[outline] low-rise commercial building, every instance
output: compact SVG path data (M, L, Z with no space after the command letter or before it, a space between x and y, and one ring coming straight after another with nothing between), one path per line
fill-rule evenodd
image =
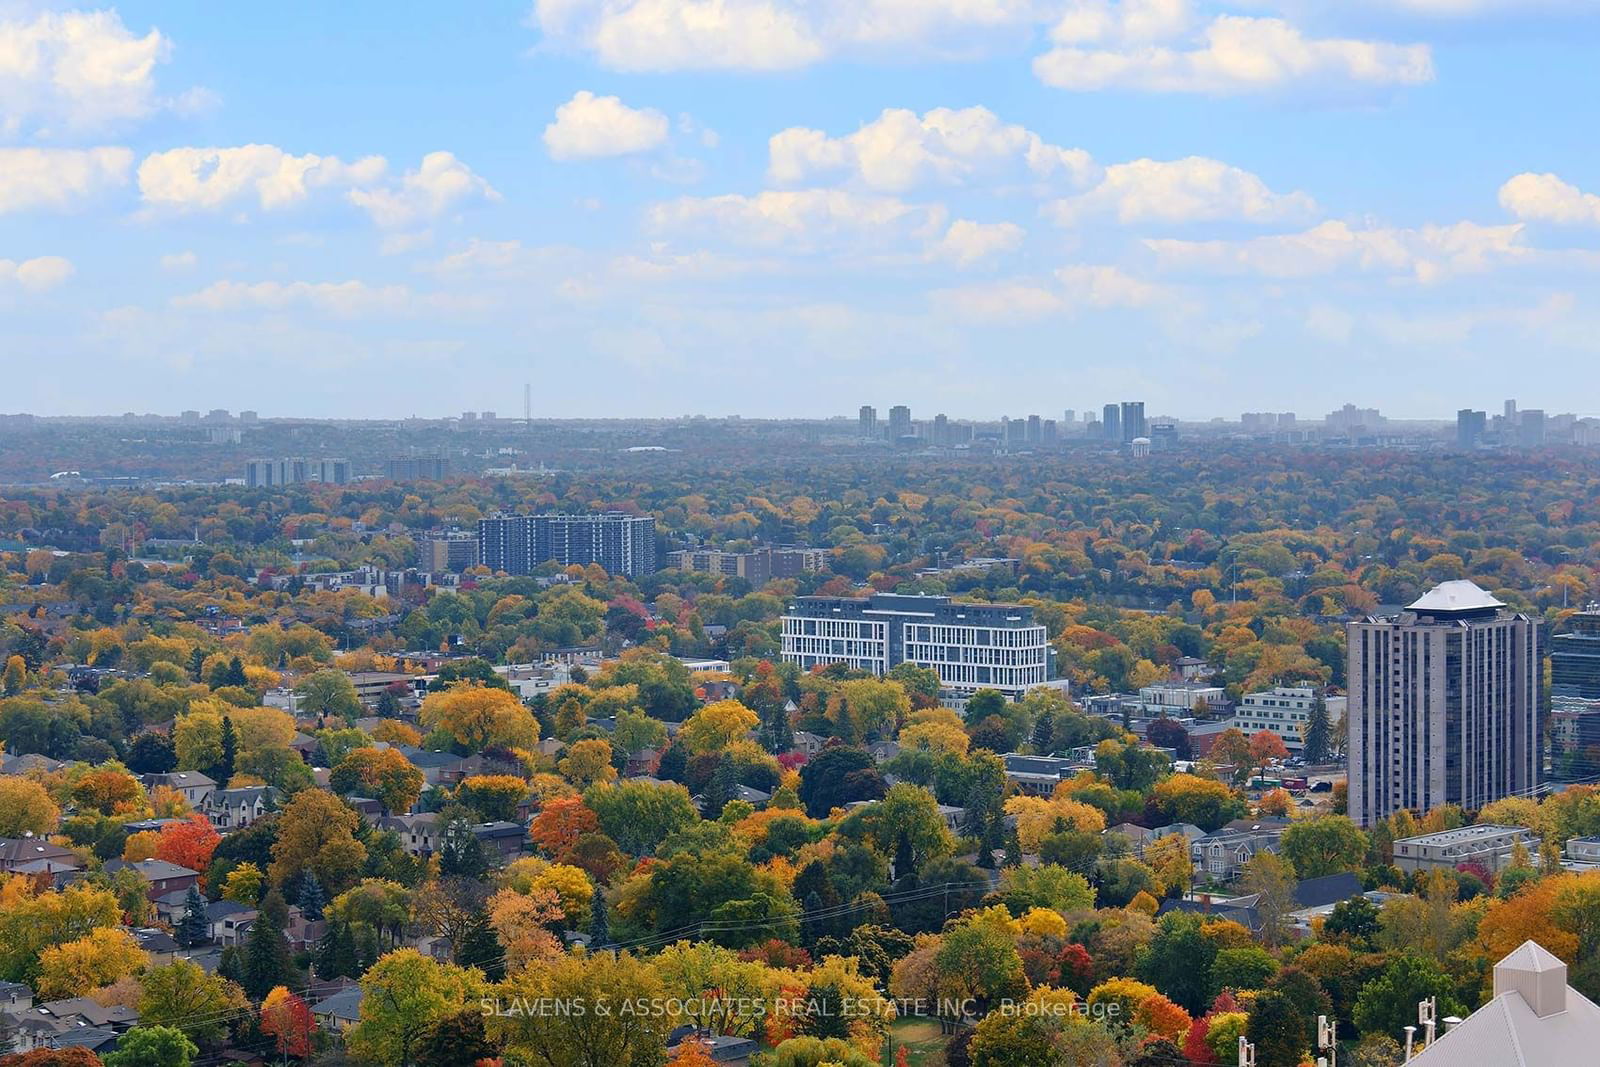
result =
M1539 855L1540 837L1528 828L1487 824L1479 824L1397 840L1393 844L1394 866L1407 873L1437 869L1453 870L1461 864L1471 862L1481 865L1493 875L1508 866L1516 846L1519 842L1530 857Z

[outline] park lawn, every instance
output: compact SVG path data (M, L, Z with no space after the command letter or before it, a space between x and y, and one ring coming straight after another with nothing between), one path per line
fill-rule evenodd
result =
M944 1054L946 1039L940 1032L940 1027L937 1021L912 1017L898 1019L891 1024L883 1063L893 1065L898 1047L904 1046L907 1051L907 1060L910 1067L944 1067L946 1060Z

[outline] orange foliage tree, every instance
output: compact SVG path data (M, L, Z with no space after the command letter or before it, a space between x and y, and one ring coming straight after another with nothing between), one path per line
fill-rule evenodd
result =
M530 828L530 838L553 857L563 855L585 834L597 831L599 826L596 814L577 797L552 799L532 821Z
M196 813L183 822L170 824L162 828L154 853L154 858L199 872L203 875L221 838L204 815Z

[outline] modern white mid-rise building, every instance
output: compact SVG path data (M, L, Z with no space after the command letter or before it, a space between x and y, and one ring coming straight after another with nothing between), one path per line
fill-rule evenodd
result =
M914 596L879 594L864 598L798 597L790 603L782 621L782 659L807 669L839 663L882 676L901 662L934 669L945 689L966 696L983 688L995 689L1014 699L1050 679L1050 648L1045 627L1034 622L1031 609L1017 605L961 603L944 596Z
M1303 735L1318 697L1318 689L1308 686L1279 686L1267 691L1246 694L1237 706L1235 726L1248 736L1264 730L1277 734L1291 753L1298 753L1304 746ZM1342 696L1329 696L1324 699L1331 727L1336 727L1345 716L1346 698Z
M1448 581L1436 587L1394 617L1369 617L1348 626L1348 695L1349 816L1364 827L1401 809L1424 811L1449 803L1474 811L1497 799L1533 790L1540 783L1541 743L1538 698L1541 669L1538 624L1525 614L1515 613L1471 581Z

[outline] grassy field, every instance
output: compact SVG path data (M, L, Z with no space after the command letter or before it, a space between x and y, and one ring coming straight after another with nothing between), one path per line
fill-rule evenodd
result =
M899 1047L905 1046L910 1067L945 1067L944 1051L945 1040L936 1021L913 1018L901 1018L891 1024L883 1061L887 1065L895 1064L895 1056Z

